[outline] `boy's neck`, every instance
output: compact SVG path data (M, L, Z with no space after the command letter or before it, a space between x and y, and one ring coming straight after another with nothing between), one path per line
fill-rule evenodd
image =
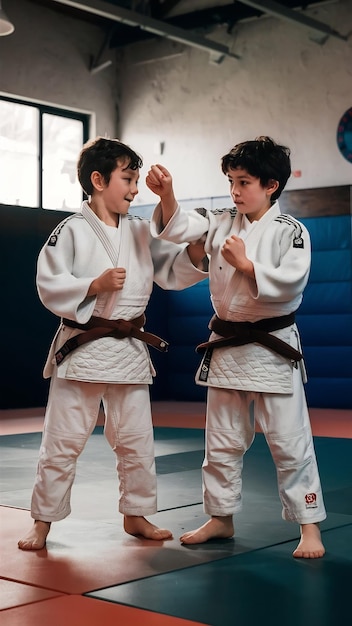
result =
M112 213L107 210L105 204L100 202L95 198L91 197L88 202L89 207L102 222L109 226L118 227L119 223L119 214Z

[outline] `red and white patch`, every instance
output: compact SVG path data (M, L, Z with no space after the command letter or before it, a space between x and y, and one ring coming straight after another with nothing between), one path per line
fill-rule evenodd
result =
M315 493L310 493L305 495L306 508L316 508L317 506L317 497Z

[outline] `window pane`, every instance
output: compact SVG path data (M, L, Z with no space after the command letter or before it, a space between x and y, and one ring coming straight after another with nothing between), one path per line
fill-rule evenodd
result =
M39 157L39 143L38 136L39 113L36 107L0 100L0 156L1 160L0 169L0 202L4 204L32 207L38 207L39 199L38 187L39 183L38 171Z
M83 125L82 121L45 113L43 117L43 208L60 210L75 211L80 210L82 199L82 190L79 184L76 173L76 167L78 156L83 144Z

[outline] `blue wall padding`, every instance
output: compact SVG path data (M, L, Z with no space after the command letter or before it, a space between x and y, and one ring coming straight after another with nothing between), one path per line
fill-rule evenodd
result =
M169 327L167 335L169 340L172 345L178 345L182 344L189 345L194 345L194 346L207 340L210 332L208 328L208 325L211 313L210 315L194 317L191 314L183 316L171 316L169 323Z
M352 346L309 346L303 348L305 361L309 378L315 377L329 379L330 377L335 378L352 378ZM352 393L352 384L351 386L351 395Z
M351 390L351 378L330 378L327 385L327 378L310 378L306 386L306 392L308 407L321 408L350 409L352 405Z
M310 232L312 247L312 262L310 276L297 317L308 375L306 391L309 406L320 408L352 408L352 267L351 218L347 215L329 217L301 218ZM195 352L195 346L209 337L208 323L213 313L210 301L208 279L197 285L180 292L165 292L158 294L164 299L159 304L159 309L167 311L167 337L171 344L167 359L167 370L163 379L164 383L163 391L170 400L201 401L205 399L205 389L195 384L194 377L202 356Z
M330 216L306 218L298 218L308 229L310 236L313 251L322 250L334 250L347 249L351 251L351 215L339 215L337 216Z
M206 398L206 388L195 384L194 377L195 369L190 379L190 372L176 372L169 376L168 390L169 392L168 399L175 401L180 401L203 402Z
M304 297L299 309L300 314L311 313L315 312L322 314L351 313L351 282L347 282L335 283L315 283L309 282L304 293Z
M297 324L299 328L302 344L305 346L352 346L352 314L333 314L331 315L313 314L302 315L299 313L296 317Z
M351 281L352 270L351 267L351 252L348 250L342 250L320 251L315 251L312 255L311 269L309 278L311 282L330 282Z
M201 356L195 352L193 346L185 345L181 346L174 346L170 348L169 359L169 368L168 379L171 383L175 374L180 375L187 374L187 379L188 377L193 384L195 374L199 364Z
M300 218L309 230L312 244L312 265L309 280L297 318L309 377L306 389L309 406L319 408L352 408L352 265L351 218L348 214L331 217ZM6 366L2 371L0 400L2 409L42 406L47 402L48 381L42 380L42 370L50 342L57 327L57 319L42 306L36 293L35 282L35 269L38 252L51 231L66 215L61 212L28 209L1 205L0 209L1 217L0 247L7 262L3 270L7 305L3 310L3 328L2 354ZM155 285L147 311L146 329L170 341L170 350L166 354L150 350L157 374L151 393L153 398L184 401L204 401L206 389L196 385L193 379L202 357L194 351L197 344L207 340L209 335L208 324L213 312L210 300L208 279L193 287L179 292L163 291ZM205 207L206 203L203 198L198 204Z
M203 315L212 314L212 307L210 299L208 279L206 279L192 287L178 292L169 292L169 298L170 314L176 316L182 316L190 313L193 315Z

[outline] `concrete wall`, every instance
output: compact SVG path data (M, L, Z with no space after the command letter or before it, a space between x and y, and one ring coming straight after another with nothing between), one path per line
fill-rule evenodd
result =
M345 41L330 36L323 46L311 40L311 30L270 16L238 25L231 36L222 28L208 36L230 47L241 59L226 58L220 65L211 64L209 54L161 39L127 48L122 56L120 113L122 138L141 152L147 165L153 162L161 162L172 171L178 198L221 196L227 194L227 183L219 167L220 159L236 142L267 134L291 148L293 169L302 171L301 178L290 178L287 189L297 189L350 184L352 179L352 166L338 151L336 140L337 125L342 115L352 104L352 37ZM344 36L352 29L352 0L343 0L305 11L307 15L329 25ZM145 187L142 179L137 202L144 205L155 199ZM158 155L158 147L164 141L164 155Z
M118 129L118 116L115 54L112 55L113 64L102 72L95 74L90 73L90 59L98 54L105 37L105 32L98 26L58 14L54 9L45 7L26 0L5 0L2 5L15 25L15 32L9 36L0 37L0 92L44 102L61 107L93 113L91 135L99 135L116 136Z
M336 142L337 123L352 103L352 38L345 41L330 36L322 46L311 40L312 32L298 25L272 17L266 17L238 24L230 35L222 26L207 36L228 46L241 60L227 58L220 64L213 64L208 53L158 38L111 52L112 65L98 74L90 73L90 59L98 54L106 34L101 26L57 13L55 9L33 3L29 0L5 0L3 5L15 23L16 29L12 35L0 38L0 91L66 107L87 110L94 113L97 125L92 127L91 134L118 136L142 154L145 164L136 205L153 203L155 198L144 185L144 176L151 162L161 162L173 172L179 198L222 196L227 195L227 183L219 168L220 157L235 143L265 133L291 147L293 169L302 171L302 176L289 180L288 189L296 189L349 184L352 178L351 164L339 154ZM352 0L339 0L306 11L307 15L327 24L345 36L351 31ZM164 144L164 153L160 156L160 144Z

